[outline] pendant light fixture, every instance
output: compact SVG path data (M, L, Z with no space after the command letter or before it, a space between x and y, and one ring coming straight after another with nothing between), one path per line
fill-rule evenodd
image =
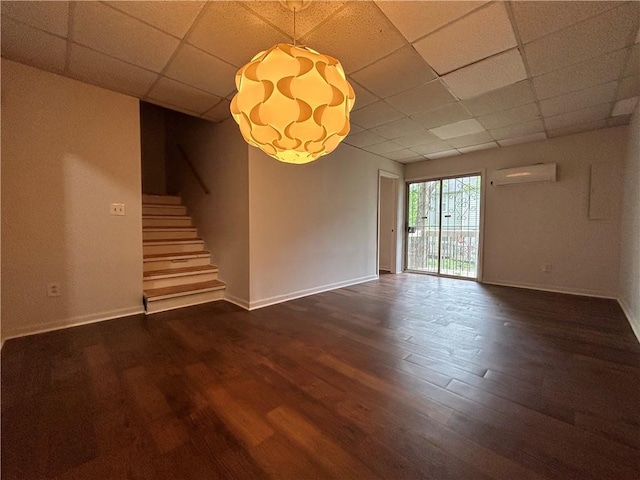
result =
M355 102L355 95L338 60L304 46L296 46L295 21L296 12L309 1L281 1L294 12L294 45L280 43L258 54L238 71L235 79L238 92L231 102L230 110L246 142L259 148L272 157L282 162L298 164L308 163L333 151L350 131L349 114Z

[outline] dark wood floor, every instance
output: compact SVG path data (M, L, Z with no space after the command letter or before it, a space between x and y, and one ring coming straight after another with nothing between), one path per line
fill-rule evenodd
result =
M117 479L314 478L357 479L580 479L639 479L640 473L640 347L616 302L483 285L472 282L405 274L382 276L380 280L300 299L249 313L224 302L148 317L132 317L8 341L2 350L2 478Z

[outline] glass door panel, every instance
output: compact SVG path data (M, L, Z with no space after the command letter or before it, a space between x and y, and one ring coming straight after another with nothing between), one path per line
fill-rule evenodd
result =
M411 270L422 271L430 273L438 273L440 218L440 180L415 183L409 185L409 212L407 247L407 267Z
M475 176L442 179L441 198L442 210L440 259L439 274L469 278L477 278L477 270L480 218L480 176Z

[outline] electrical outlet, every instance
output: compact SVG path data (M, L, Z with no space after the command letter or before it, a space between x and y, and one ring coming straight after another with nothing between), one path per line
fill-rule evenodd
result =
M111 215L120 216L124 216L125 214L125 204L117 203L112 203L110 207L110 213Z
M61 284L53 282L55 283L48 283L47 286L47 296L50 297L57 297L61 295L61 290L60 285Z
M552 271L552 264L543 264L542 267L542 272L547 273L551 273Z

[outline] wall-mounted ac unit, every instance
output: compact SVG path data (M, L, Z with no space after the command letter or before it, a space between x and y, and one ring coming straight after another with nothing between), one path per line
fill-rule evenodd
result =
M491 178L491 185L506 185L522 183L556 181L556 163L550 163L548 164L538 164L522 167L497 170L492 173Z

